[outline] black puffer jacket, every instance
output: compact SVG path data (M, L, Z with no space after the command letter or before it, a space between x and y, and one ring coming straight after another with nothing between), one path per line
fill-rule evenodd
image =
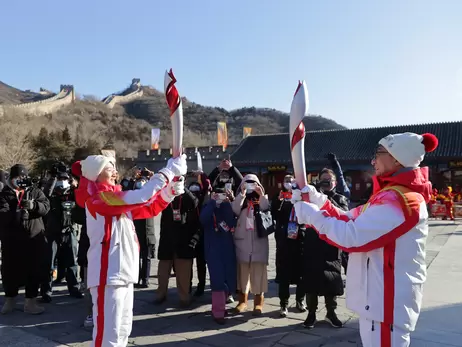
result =
M303 262L304 240L306 228L304 225L298 225L298 235L296 239L288 238L288 227L291 216L293 205L290 200L279 200L279 196L276 196L273 200L271 206L271 210L273 218L276 222L276 229L274 234L276 241L276 283L284 283L297 284L301 283L303 266Z
M199 201L188 189L185 189L185 194L175 198L162 213L161 220L159 245L158 250L158 260L173 260L175 254L179 259L193 259L195 256L195 249L189 246L193 235L197 232L198 226L197 210ZM179 210L179 220L175 220L173 212Z
M310 228L305 231L304 248L304 259L303 280L306 292L310 294L316 294L320 296L329 295L335 296L338 295L343 295L344 290L343 283L341 276L341 258L339 249L320 239L317 233L314 229ZM337 193L334 190L326 194L331 202L337 207L343 210L348 210L348 200L343 196Z

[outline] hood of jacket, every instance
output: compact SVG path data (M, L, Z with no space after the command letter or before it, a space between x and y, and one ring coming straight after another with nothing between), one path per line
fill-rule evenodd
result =
M404 168L394 172L384 175L373 177L373 194L388 186L392 186L399 185L407 188L422 195L427 203L431 200L432 185L428 178L428 167L421 168Z

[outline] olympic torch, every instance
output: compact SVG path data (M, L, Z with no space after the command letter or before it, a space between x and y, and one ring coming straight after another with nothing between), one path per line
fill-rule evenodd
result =
M303 120L308 114L309 103L307 87L305 81L300 81L295 92L291 106L290 115L290 138L291 154L294 171L295 179L300 190L307 185L306 169L304 148L305 136L305 128ZM303 200L307 200L306 196Z
M183 136L183 111L181 98L175 85L177 81L171 68L170 71L166 71L164 81L164 91L166 99L170 112L170 116L172 128L172 138L173 136L172 153L174 158L178 157L182 154Z

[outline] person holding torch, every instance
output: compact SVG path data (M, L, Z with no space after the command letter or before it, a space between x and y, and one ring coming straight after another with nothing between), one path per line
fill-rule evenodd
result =
M373 192L366 205L345 212L333 206L326 195L320 193L312 186L307 185L300 190L294 190L292 198L298 222L308 224L317 231L320 238L337 247L350 253L346 286L346 306L359 315L361 340L364 347L406 347L410 345L410 333L414 330L420 313L423 294L423 285L426 279L425 245L428 232L428 215L426 204L430 201L432 186L428 178L428 168L419 167L426 153L435 150L438 144L437 138L431 134L402 133L389 135L380 140L372 161L375 171L373 179ZM303 194L308 198L309 202L302 201Z

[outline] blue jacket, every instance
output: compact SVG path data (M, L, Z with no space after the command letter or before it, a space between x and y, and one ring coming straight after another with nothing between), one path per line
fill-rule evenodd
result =
M209 271L211 287L211 291L224 291L228 293L234 293L237 285L237 280L236 257L233 236L233 231L236 225L236 220L230 203L221 203L218 208L215 200L210 200L203 208L200 216L200 220L204 230L204 252L205 258Z

